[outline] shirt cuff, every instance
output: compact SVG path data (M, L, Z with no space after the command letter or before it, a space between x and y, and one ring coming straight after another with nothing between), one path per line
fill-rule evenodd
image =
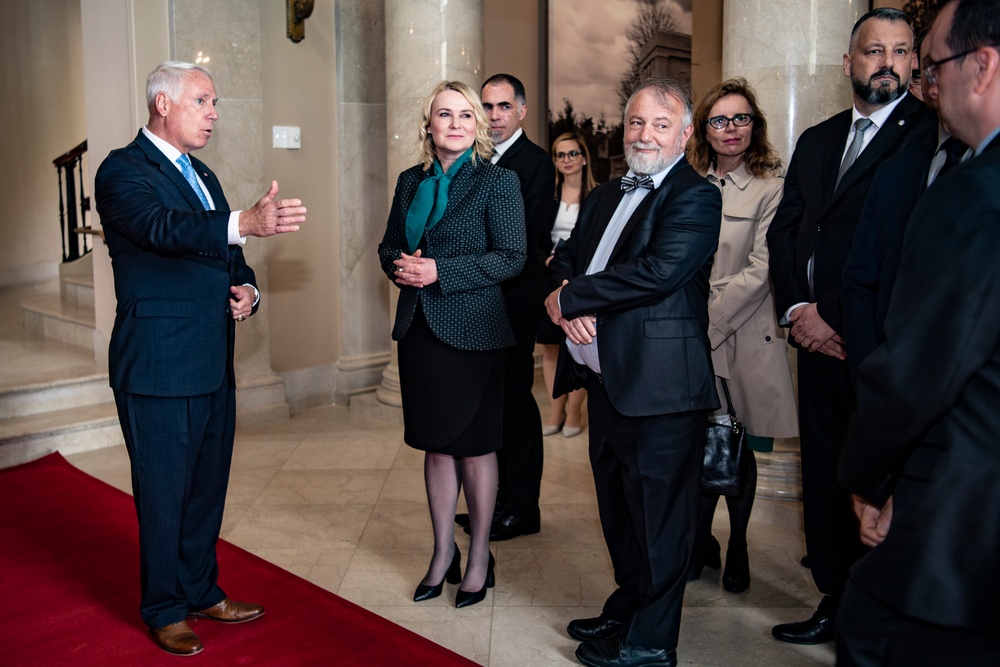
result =
M785 313L783 317L779 321L779 326L788 326L790 323L790 316L794 310L802 306L808 305L808 302L802 302L791 305Z
M244 286L249 287L254 290L255 297L253 302L252 307L256 307L260 300L260 293L258 289L253 285L248 283L244 283Z
M247 238L239 235L239 218L242 211L231 211L228 224L228 245L245 245Z

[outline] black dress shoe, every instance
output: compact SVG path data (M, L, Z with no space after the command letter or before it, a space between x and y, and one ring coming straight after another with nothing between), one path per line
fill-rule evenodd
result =
M791 643L809 645L824 643L834 639L835 635L833 619L816 612L809 620L805 621L777 625L772 628L772 635L779 640Z
M570 622L567 627L567 633L573 638L583 642L591 642L612 637L624 627L626 623L609 618L603 614L596 618L577 619Z
M540 532L540 520L538 516L528 518L510 514L506 514L494 520L491 526L490 541L502 541L511 539L523 535L535 534Z
M493 588L495 584L495 561L491 551L489 557L487 574L483 586L477 591L470 592L459 589L456 595L456 608L462 608L476 604L482 601L485 597L487 588Z
M461 581L461 570L460 566L461 558L461 554L456 543L454 547L454 554L452 562L447 571L443 580L436 585L431 586L423 584L419 584L416 589L413 598L415 602L423 601L435 598L441 595L445 580L450 584L459 584Z
M610 638L593 642L582 643L576 650L576 656L580 662L588 667L676 667L677 663L676 651L664 649L651 649L629 644L620 633Z
M709 541L705 549L705 553L702 555L695 554L689 567L687 574L687 581L699 580L703 568L706 567L717 570L721 568L722 564L721 559L721 547L715 536L709 536Z
M730 548L727 551L726 564L722 579L723 587L726 591L733 593L740 593L746 590L750 584L749 560L746 547L742 549L736 549Z

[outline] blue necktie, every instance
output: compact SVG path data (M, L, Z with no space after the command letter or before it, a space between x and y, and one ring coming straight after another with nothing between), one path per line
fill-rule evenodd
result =
M180 165L182 173L185 178L192 187L206 210L212 210L207 198L198 181L195 171L188 155L183 154L175 161Z

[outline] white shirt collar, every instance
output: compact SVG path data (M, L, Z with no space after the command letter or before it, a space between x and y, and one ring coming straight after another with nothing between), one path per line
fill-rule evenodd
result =
M905 93L892 102L875 111L867 118L873 122L877 128L881 128L885 123L896 107L909 93ZM855 105L852 115L852 127L857 120L865 117L858 110Z
M169 161L173 163L180 169L180 165L176 161L182 154L178 149L168 142L151 132L147 126L143 126L142 131L147 138L167 157Z
M498 155L502 156L510 147L523 133L523 128L519 128L512 136L502 143L495 146L495 150Z

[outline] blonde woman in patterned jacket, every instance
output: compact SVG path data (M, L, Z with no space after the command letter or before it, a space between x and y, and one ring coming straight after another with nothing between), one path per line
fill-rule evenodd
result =
M462 82L441 82L424 101L419 131L422 162L400 174L379 255L383 271L400 289L392 339L397 341L405 443L425 452L424 475L434 535L434 551L429 568L413 595L416 602L440 596L444 582L461 584L456 595L456 607L479 603L494 584L494 559L488 548L498 482L496 451L501 445L505 349L515 343L499 283L520 273L526 258L524 207L516 174L489 163L493 148L487 118L476 93ZM470 517L471 539L464 579L461 574L461 555L454 537L454 520L458 495L463 487Z

